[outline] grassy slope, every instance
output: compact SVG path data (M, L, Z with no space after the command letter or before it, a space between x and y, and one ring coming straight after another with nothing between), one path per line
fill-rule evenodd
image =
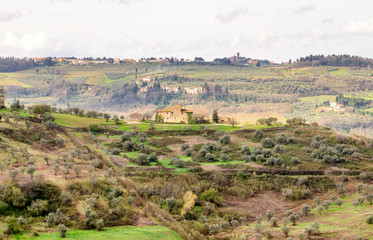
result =
M80 117L75 115L61 114L56 113L52 115L54 116L56 120L54 121L60 125L70 127L88 127L90 124L105 125L115 124L113 120L109 120L107 123L105 119L96 119L92 118Z
M83 240L100 239L123 240L173 240L177 240L182 239L178 234L166 227L160 226L151 226L135 227L126 226L122 227L105 228L107 229L101 232L94 230L74 230L68 231L66 239L76 239ZM42 234L38 237L32 238L20 237L15 238L17 239L36 239L41 240L46 239L50 240L57 239L61 239L58 233L50 233L46 234Z
M296 238L299 233L303 233L305 228L315 222L319 222L321 224L320 235L326 237L331 237L331 239L341 239L342 236L354 237L362 237L365 239L372 239L372 226L365 223L368 216L372 215L373 205L370 205L366 202L356 208L351 204L356 201L359 196L357 193L343 198L343 203L340 209L336 204L332 204L328 210L321 213L321 215L318 213L316 208L311 211L311 215L308 217L302 217L295 227L290 224L290 237ZM275 228L271 227L268 221L263 221L262 226L263 230L267 228L279 234L279 236L283 236L280 227ZM253 223L242 228L246 231L253 231L256 223ZM281 226L281 221L278 222Z

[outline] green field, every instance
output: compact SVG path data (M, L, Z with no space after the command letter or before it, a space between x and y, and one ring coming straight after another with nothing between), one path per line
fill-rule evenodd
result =
M335 102L336 100L336 96L334 95L319 95L321 96L304 97L298 98L302 101L310 102L315 103L321 104L321 103L326 101L329 100L331 102Z
M68 127L87 127L92 124L103 125L112 125L116 123L112 120L109 120L107 123L105 119L92 118L82 117L74 115L64 114L55 113L52 115L56 118L55 122L60 125Z
M162 226L146 226L140 227L125 226L121 227L106 228L105 231L87 230L71 230L67 232L67 237L64 239L94 240L93 239L101 240L105 239L116 240L176 240L182 239L178 234L166 227ZM56 239L60 240L59 233L49 233L47 234L42 234L38 237L30 238L23 236L17 236L16 239L22 240L26 239L51 240Z

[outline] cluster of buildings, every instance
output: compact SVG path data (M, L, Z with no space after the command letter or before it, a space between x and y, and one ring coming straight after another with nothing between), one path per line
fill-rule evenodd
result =
M330 109L331 107L333 111L338 112L344 112L345 110L343 107L343 105L339 103L335 102L330 102Z
M239 52L237 54L231 57L217 58L210 62L205 62L204 58L198 57L193 58L195 59L185 59L183 58L179 59L175 57L155 58L153 57L149 58L131 59L109 58L86 58L64 57L57 57L49 58L51 61L75 65L100 64L109 64L132 63L155 63L162 64L185 63L205 63L222 64L245 65L255 65L258 63L263 63L274 64L266 60L258 60L241 56ZM48 57L35 57L33 59L35 63L40 63L45 61Z
M129 117L129 120L136 121L152 121L150 120L166 123L186 123L186 124L190 123L190 120L196 120L196 117L193 116L193 111L183 108L181 104L177 104L179 105L176 105L157 110L156 110L151 117L149 114L132 113ZM219 116L219 123L228 124L232 123L233 119L229 117L225 116Z
M203 88L199 86L191 87L183 87L162 85L160 88L169 93L178 93L183 91L190 95L195 95L199 94L203 92ZM140 82L144 82L148 84L155 83L156 81L156 79L149 75L150 76L146 76L141 79L140 78ZM152 87L148 85L140 88L140 92L149 92Z
M49 58L54 62L76 65L101 64L109 64L132 63L137 63L135 62L144 63L152 63L167 64L181 62L201 62L201 60L181 59L180 60L174 57L170 58L142 58L137 60L133 59L108 58L102 58L104 59L96 58L98 59L88 58L77 58L73 57L71 58L61 57L57 57L59 58L53 57L55 58ZM44 62L47 58L48 57L35 57L33 59L35 63L40 63Z

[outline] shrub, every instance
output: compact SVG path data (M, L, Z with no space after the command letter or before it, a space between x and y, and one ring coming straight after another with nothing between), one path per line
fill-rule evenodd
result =
M99 159L95 159L91 161L93 162L91 163L94 168L97 169L97 168L102 169L103 167L103 161Z
M8 234L6 235L11 235L16 234L21 232L21 228L19 224L17 219L14 217L9 217L9 216L5 218L6 225L4 233Z
M231 137L229 135L225 135L220 139L220 143L223 144L230 144L231 142Z
M148 158L150 162L157 162L158 161L158 157L156 153L154 153L154 152L150 154Z
M203 157L205 157L207 153L209 153L205 148L201 148L198 152L198 156Z
M121 149L117 148L113 148L111 151L113 155L119 155L121 153Z
M267 138L266 138L262 140L261 143L264 149L265 148L272 148L276 145L275 144L272 140L273 139Z
M65 238L66 236L67 231L67 227L65 225L61 224L58 225L59 233L61 238Z
M276 217L272 217L270 220L270 226L273 227L278 227L279 226L278 223L278 219Z
M177 157L172 157L170 161L171 164L178 168L182 168L185 167L186 163L185 161Z
M287 226L283 226L282 225L281 230L284 234L286 238L287 238L290 231L290 230Z
M343 200L339 198L334 202L339 206L340 208L343 203Z
M123 148L128 151L132 151L135 150L136 143L133 141L128 141L130 140L123 142Z
M92 132L98 132L99 130L99 126L96 124L90 124L89 126L89 130Z
M277 145L273 148L273 152L276 153L283 152L283 147L279 145Z
M139 142L144 143L145 142L147 137L146 133L142 132L139 132L137 136Z
M217 161L216 157L212 154L208 152L207 152L205 156L206 161L211 162L213 162Z
M217 224L213 224L209 225L209 230L210 234L214 234L212 235L219 233L220 229L220 226Z
M191 149L186 149L185 151L185 155L188 156L192 156L193 152L193 150Z
M171 211L176 207L177 203L176 199L173 197L169 198L166 199L166 204L169 210L170 211Z
M263 138L264 136L264 132L261 130L257 130L252 134L254 135L252 135L254 139L259 140Z
M128 205L129 203L132 207L133 204L135 204L136 200L136 197L132 196L131 196L127 197L127 199Z
M240 150L241 154L246 155L250 155L251 153L250 147L248 146L242 146L241 151Z
M206 190L200 195L200 199L205 201L212 202L212 203L215 202L217 194L217 190L213 189L215 188L211 188L207 190Z
M45 125L46 129L50 130L59 128L58 127L58 124L54 122L50 121L46 121L45 123L44 121L44 127Z
M188 144L183 144L181 147L182 152L183 151L187 151L185 150L190 149L190 145Z
M307 184L308 180L308 177L305 176L303 177L298 178L298 183L299 185L303 185Z
M359 174L359 178L363 180L367 178L367 174L363 172Z
M270 229L266 229L265 232L265 236L266 234L267 239L272 239L273 238L272 231Z
M122 142L129 141L131 140L132 134L128 132L127 132L123 133L123 135L121 136L121 140Z
M370 194L366 196L366 198L370 205L372 205L373 203L373 194Z
M98 219L96 222L96 226L98 231L103 231L104 229L104 225L105 227L104 222L104 220L102 219Z
M289 220L292 222L293 226L295 226L297 221L298 221L299 217L297 214L293 213L289 216Z
M284 134L281 134L277 135L276 139L276 143L279 144L286 144L286 136Z
M146 155L147 154L140 153L137 158L136 161L137 164L139 165L146 166L144 165L149 165L150 162Z
M223 162L225 162L229 161L229 156L226 154L222 154L221 153L220 158Z
M268 221L271 220L271 219L275 214L276 213L272 210L268 209L266 213L266 217Z
M304 205L301 209L301 214L305 216L309 216L308 215L311 210L310 206L306 205Z
M234 219L231 221L231 225L235 228L239 226L240 224L240 222Z
M40 104L42 105L34 105L32 109L32 111L33 113L42 115L46 113L47 112L51 112L51 107L49 105L45 104Z
M366 221L368 225L369 224L373 224L373 215L372 215L368 217Z
M47 210L48 201L46 200L37 199L37 200L32 202L30 206L28 207L28 211L29 211L31 215L35 216L39 216L46 212Z

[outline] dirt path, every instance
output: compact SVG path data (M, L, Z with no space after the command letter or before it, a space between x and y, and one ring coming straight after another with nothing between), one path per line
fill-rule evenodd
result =
M223 169L216 165L210 165L206 164L208 165L203 165L201 166L204 170L209 171L222 171Z

